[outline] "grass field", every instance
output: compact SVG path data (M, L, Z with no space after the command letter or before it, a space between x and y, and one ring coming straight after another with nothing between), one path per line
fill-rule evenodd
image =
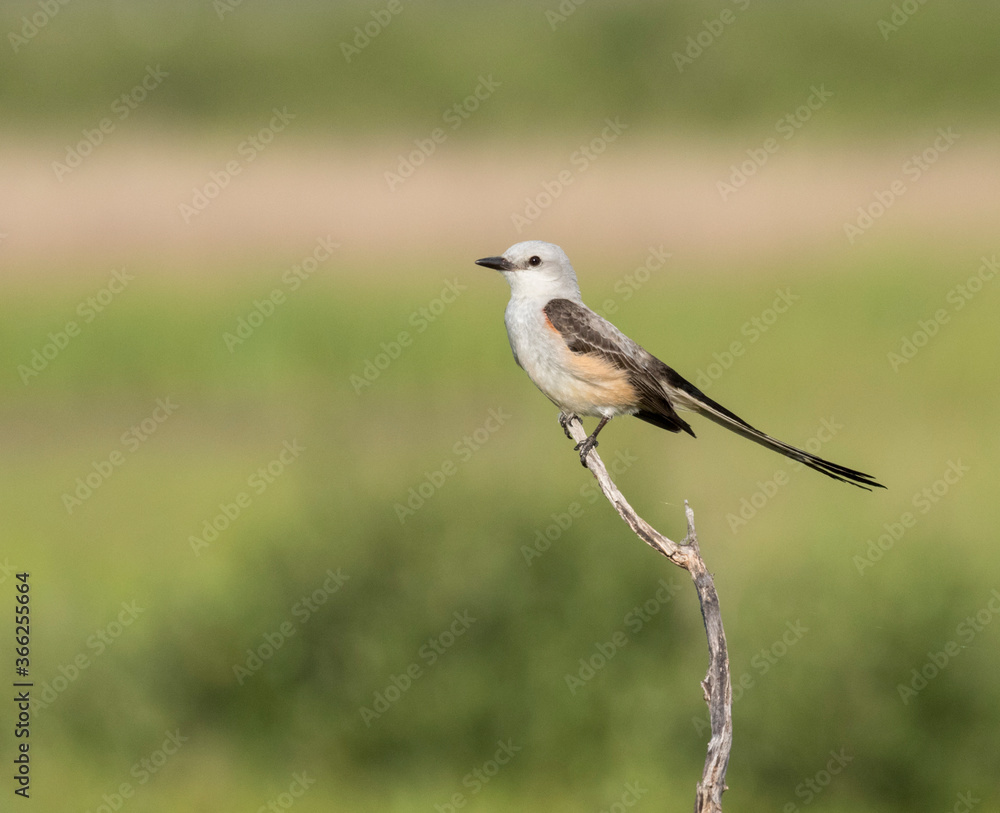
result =
M38 809L61 810L69 788L76 807L94 810L130 782L136 809L257 808L287 791L298 771L317 781L294 805L304 810L447 810L455 793L479 809L603 809L642 788L641 809L687 807L704 752L704 642L694 593L682 577L631 536L594 491L546 403L511 361L501 323L506 285L472 266L419 268L390 291L372 266L348 282L332 267L292 292L230 353L224 340L279 281L268 267L232 283L150 284L122 292L25 385L13 372L75 315L81 292L12 291L2 339L10 358L4 394L4 496L9 568L30 568L37 608L37 685L52 687L36 717ZM797 264L748 268L744 277L662 272L627 299L615 287L630 266L581 280L590 302L616 301L616 322L742 416L793 444L819 443L824 457L875 473L890 490L871 494L825 479L700 421L697 441L624 419L605 430L599 451L622 470L617 481L641 513L667 533L681 535L683 499L695 508L705 558L717 576L732 657L737 734L726 799L735 809L946 810L968 789L995 806L990 744L998 709L994 506L996 283L954 305L978 258L947 268L906 251L884 251L833 275L803 274ZM926 344L895 372L889 357L941 307L949 314ZM78 505L64 497L117 452L122 461ZM951 644L956 652L918 692L899 691ZM613 640L628 639L593 675L583 666ZM158 767L156 753L172 730L187 740ZM494 777L485 777L502 741L517 749ZM449 304L438 302L446 275L467 287ZM770 311L778 290L796 297L783 315ZM836 776L823 775L832 751L842 756Z
M820 83L834 93L827 136L851 133L891 139L934 117L992 126L998 85L996 42L1000 13L990 4L920 5L893 24L894 4L848 0L835 6L746 0L728 2L624 3L590 0L562 20L552 18L560 3L471 4L453 0L416 5L394 4L400 12L386 16L388 3L293 1L278 6L243 2L220 14L218 4L179 0L168 7L148 0L101 0L61 9L32 37L24 37L24 18L38 12L38 1L10 0L0 11L0 28L8 43L1 52L0 95L12 131L45 127L50 135L90 127L144 76L149 65L170 75L130 114L131 120L154 121L165 130L227 133L235 125L255 128L272 105L285 106L298 117L295 128L364 144L378 135L424 130L440 121L441 112L471 94L483 75L502 84L466 126L479 138L500 135L529 145L614 113L638 126L717 138L768 126Z
M507 285L472 262L529 236L562 244L577 267L586 300L722 404L774 436L876 476L889 489L870 494L804 469L695 417L696 440L624 418L604 429L599 450L637 510L668 535L681 536L688 499L719 590L731 655L736 725L725 810L898 813L1000 809L995 772L1000 575L996 566L997 364L998 9L987 5L901 2L468 2L176 0L12 0L0 7L0 251L1 375L0 605L9 611L30 572L31 803L33 811L546 811L689 810L708 736L700 684L707 658L695 593L682 576L632 536L598 495L545 400L513 363L502 324ZM16 705L0 709L0 755L14 760ZM0 637L0 675L11 678L11 626ZM15 790L10 761L0 794Z

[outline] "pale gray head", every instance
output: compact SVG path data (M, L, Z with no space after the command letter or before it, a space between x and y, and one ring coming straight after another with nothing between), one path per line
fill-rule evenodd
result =
M526 241L515 244L506 250L503 255L475 260L476 264L498 270L502 273L510 285L513 297L564 298L581 301L581 296L575 273L567 255L559 246L541 241Z

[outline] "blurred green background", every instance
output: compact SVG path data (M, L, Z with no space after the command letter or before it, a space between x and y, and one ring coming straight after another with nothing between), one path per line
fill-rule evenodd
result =
M730 810L925 811L1000 807L996 774L1000 590L996 561L997 241L999 9L985 4L845 3L341 3L123 0L85 3L7 2L0 10L0 146L3 321L0 603L9 608L0 669L14 682L13 615L19 572L30 572L33 810L690 810L708 736L700 685L708 659L695 592L682 574L634 538L596 491L555 422L555 411L512 362L502 323L507 285L471 262L527 237L560 242L574 261L587 302L739 415L782 439L876 475L889 491L868 494L826 479L696 419L697 442L623 419L605 429L599 450L636 509L669 536L683 536L683 500L694 506L703 553L719 589L734 681L735 738L724 806ZM3 794L13 795L14 705L2 710ZM626 126L612 141L606 120Z

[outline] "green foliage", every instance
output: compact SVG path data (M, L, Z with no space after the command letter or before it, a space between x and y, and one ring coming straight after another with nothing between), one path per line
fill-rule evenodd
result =
M472 93L481 75L493 75L502 85L470 122L468 130L483 138L537 138L549 132L578 131L612 114L633 125L662 126L673 132L766 127L804 101L812 84L823 84L836 95L825 116L850 132L870 133L872 120L884 134L906 132L916 121L944 125L960 119L966 127L995 125L999 75L995 44L1000 33L1000 10L989 4L926 4L889 30L897 4L758 2L613 3L590 0L562 20L552 14L572 3L397 3L400 11L379 25L386 4L353 2L218 3L97 0L65 5L30 39L1 51L0 100L8 127L34 128L55 122L93 127L114 101L142 78L147 64L160 65L170 75L143 105L142 120L151 126L260 129L276 105L297 115L296 130L353 139L439 127L443 112ZM38 2L6 2L0 12L0 30L18 36Z
M296 809L426 810L466 793L479 809L606 809L637 781L647 808L688 806L707 742L700 689L706 651L694 593L683 577L634 538L593 490L547 404L512 364L500 320L503 284L470 266L468 290L359 393L352 384L439 284L440 269L415 269L389 289L375 282L303 288L230 354L223 341L267 282L131 290L25 386L13 371L75 308L74 296L13 292L0 338L13 359L3 393L5 533L26 547L9 555L11 566L30 566L38 589L38 692L83 652L91 662L39 717L39 746L73 788L77 807L93 809L123 781L135 784L144 809L256 809L284 790L295 770L319 777ZM615 421L601 437L604 459L630 461L617 479L640 512L667 533L681 535L683 498L695 507L705 556L718 581L736 681L736 740L727 799L735 810L804 806L807 784L841 749L853 760L814 797L813 810L946 810L969 787L990 805L993 723L999 713L995 622L969 638L959 625L986 608L997 587L991 502L995 440L995 290L988 288L896 373L887 361L926 303L936 307L955 281L915 253L872 256L841 276L795 277L795 265L748 273L737 289L725 273L652 280L617 321L691 377L791 280L803 298L711 388L713 397L782 438L802 444L825 417L844 425L820 453L878 475L891 490L871 495L785 465L785 461L703 423L697 440L661 433L637 421ZM70 514L61 499L165 396L179 408ZM190 739L145 786L130 768L175 729ZM952 640L961 653L904 704L898 688ZM729 519L780 468L790 480L734 533ZM248 482L288 441L305 450L259 494ZM92 618L114 623L122 603L135 601L143 612L99 653ZM924 513L912 501L959 459L971 469ZM508 740L521 749L489 784L462 783ZM242 491L252 500L206 547L190 544ZM927 370L962 368L948 388L927 387ZM54 776L40 790L42 809L63 809ZM916 521L897 542L886 529L909 510ZM875 561L868 543L887 532L892 545ZM587 281L595 302L613 279ZM373 267L355 279L380 280L390 271ZM426 495L403 514L411 489ZM379 695L396 700L374 718ZM330 571L349 577L334 592Z

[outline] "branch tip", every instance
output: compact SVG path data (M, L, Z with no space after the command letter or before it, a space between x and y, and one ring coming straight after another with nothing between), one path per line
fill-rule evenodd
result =
M680 545L659 533L636 513L611 479L596 449L591 447L586 455L581 455L581 462L591 471L605 496L626 523L639 538L692 576L699 599L708 642L709 656L709 670L701 685L705 701L709 708L712 732L701 780L697 785L696 810L708 813L721 813L721 795L728 788L725 781L732 741L732 701L728 654L718 598L713 579L701 556L694 521L694 513L687 500L684 501L687 533ZM568 436L579 444L587 438L579 416L560 413L560 423Z

